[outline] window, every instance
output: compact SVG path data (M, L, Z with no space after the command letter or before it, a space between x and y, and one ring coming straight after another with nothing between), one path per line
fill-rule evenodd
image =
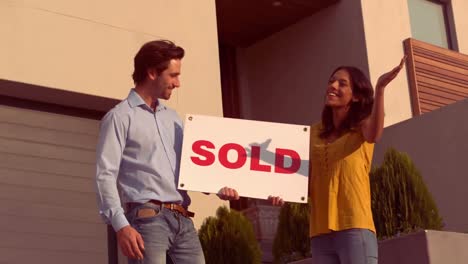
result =
M456 49L455 36L453 29L451 6L448 0L408 0L408 5L411 25L412 37L419 40L448 49Z

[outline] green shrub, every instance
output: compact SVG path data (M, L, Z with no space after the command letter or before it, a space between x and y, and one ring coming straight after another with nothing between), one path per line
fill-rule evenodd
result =
M276 263L285 263L306 258L310 256L309 222L309 209L308 204L286 203L281 209L279 216L279 221L276 234L273 245L273 253Z
M220 264L218 263L228 264L261 263L261 252L254 233L253 227L250 221L241 213L223 206L217 209L216 217L208 217L204 222L199 231L199 236L207 264Z
M385 153L383 162L380 167L372 169L370 176L371 190L372 196L371 200L373 216L379 239L391 237L424 229L440 230L443 226L442 218L439 215L438 209L419 172L408 155L391 148Z

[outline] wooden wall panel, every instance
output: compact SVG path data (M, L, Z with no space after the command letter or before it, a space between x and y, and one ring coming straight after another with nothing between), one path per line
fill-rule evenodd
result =
M107 264L107 255L100 252L75 252L71 259L69 251L57 250L45 250L37 248L29 249L27 255L23 249L15 248L4 248L0 247L0 255L4 261L2 263L20 263L24 264L31 263L61 263L55 260L62 260L62 263L71 264ZM30 261L35 260L37 261Z
M21 112L18 112L18 108L2 106L0 113L0 122L4 122L27 125L51 130L81 134L98 135L99 129L96 120L89 119L70 116L51 113L49 112L46 113L27 109L21 109Z
M56 159L45 159L32 155L20 155L9 153L5 153L0 151L0 168L4 168L15 169L34 172L42 173L42 172L54 174L65 175L77 177L88 177L95 174L95 166L91 164L79 163L75 162Z
M15 122L0 122L0 137L4 138L36 142L40 142L44 144L48 144L62 146L79 148L87 150L95 151L96 135L76 132L72 132L60 130L48 129L41 127ZM58 133L61 136L57 136Z
M11 215L24 218L29 218L33 217L57 219L66 221L69 220L75 221L79 219L81 222L88 223L94 223L101 224L101 219L96 213L96 209L92 208L88 208L66 207L62 205L58 205L43 203L39 201L26 201L10 199L0 199L0 215ZM55 212L52 216L50 212ZM27 207L23 206L27 203Z
M107 238L107 227L99 218L96 202L94 176L95 178L95 151L100 121L0 105L0 233L2 237L0 244L0 263L68 263L108 263Z
M418 115L429 112L461 100L468 98L468 56L457 52L439 47L410 38L404 41L405 52L408 56L407 65L407 69L412 103L413 115Z

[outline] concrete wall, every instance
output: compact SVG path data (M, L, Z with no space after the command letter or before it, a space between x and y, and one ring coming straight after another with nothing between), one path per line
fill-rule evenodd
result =
M468 235L460 233L435 231L429 230L425 230L415 233L409 234L379 242L378 262L381 264L433 264L444 264L448 263L455 264L463 264L467 263L468 257L468 252L465 250L468 245ZM289 263L291 264L311 264L316 263L310 258L299 261Z
M457 36L459 52L461 53L468 54L468 16L466 16L466 10L468 10L468 1L464 0L451 0L454 18L456 34Z
M182 86L170 104L174 105L181 113L192 112L221 115L221 98L215 6L215 1L206 0L194 2L179 0L169 2L161 0L156 1L144 0L137 3L130 1L95 1L87 0L75 2L54 0L36 1L5 0L0 2L0 32L4 37L0 47L0 78L95 95L120 99L125 97L132 86L133 57L142 44L153 39L166 38L174 41L186 49L187 55L183 62ZM198 104L202 99L204 104Z
M468 263L468 252L466 249L468 246L468 234L464 233L445 232L435 231L426 231L428 243L427 249L428 248L430 263L433 264L442 264L449 263L458 264Z
M361 8L359 0L342 0L336 4L320 11L290 27L267 38L247 48L239 50L239 66L242 103L241 105L243 117L249 119L302 124L309 124L319 120L323 106L325 91L328 79L332 71L339 65L353 65L361 68L364 72L368 72L364 31Z
M468 232L468 214L465 209L466 192L462 186L466 186L468 182L464 176L466 172L463 166L468 148L466 137L468 130L466 119L468 112L468 102L466 100L438 110L386 128L382 142L378 143L375 150L374 159L376 165L382 161L384 152L389 147L393 147L400 151L407 152L416 163L437 203L441 214L446 224L446 230ZM377 78L373 74L374 69L388 61L391 56L396 57L399 53L396 47L401 44L394 43L398 36L404 40L406 34L411 35L406 0L398 0L386 4L381 1L363 0L363 9L369 12L363 11L365 21L369 19L369 23L365 23L366 31L366 40L369 57L369 66L372 78ZM404 90L406 75L404 79L399 77L389 89L386 95L386 125L394 124L400 118L404 120L404 114L399 117L399 113L406 112L407 95ZM457 35L459 52L468 54L468 33L468 19L463 12L468 9L468 2L463 0L452 0L452 4ZM371 12L375 10L385 10L385 12ZM378 27L386 29L379 33ZM395 87L398 93L392 94ZM378 24L381 22L386 20L385 24ZM379 51L383 54L378 56Z
M468 179L466 165L468 149L468 122L466 122L468 114L468 100L465 100L386 128L381 142L376 145L374 156L374 166L382 163L384 152L391 146L399 151L408 153L423 177L438 206L439 211L445 224L444 230L468 233L468 212L466 208Z
M426 231L419 232L405 235L391 239L385 240L379 242L379 250L378 255L380 264L391 264L395 263L404 264L416 263L421 264L429 264L429 254L427 251L427 240Z
M192 113L222 116L217 34L215 4L215 0L195 1L174 0L169 2L164 0L120 1L94 1L90 0L74 1L46 0L42 1L24 0L1 0L0 5L0 33L3 37L0 46L0 79L8 80L81 93L118 99L124 99L133 85L131 77L133 69L133 57L142 44L150 40L164 38L172 40L186 49L186 56L183 62L181 81L182 85L173 95L168 104L176 109L182 117L187 113ZM193 210L197 210L198 219L196 224L199 225L206 214L212 214L220 202L208 207L218 198L195 194ZM24 94L31 92L25 89Z
M407 0L378 1L372 0L361 0L365 34L369 70L371 82L375 85L380 75L390 70L397 65L404 54L403 45L403 41L407 38L411 37L411 30L408 9ZM404 68L395 80L387 86L385 93L385 126L394 124L412 117L410 97L406 72Z
M468 235L459 233L434 231L428 230L406 235L400 237L386 240L379 243L379 264L391 264L395 263L404 264L411 264L415 263L422 264L442 264L449 263L458 264L467 263L468 257L468 252L465 250L468 245Z

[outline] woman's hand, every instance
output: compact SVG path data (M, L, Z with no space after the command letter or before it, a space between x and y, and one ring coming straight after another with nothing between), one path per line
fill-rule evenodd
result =
M283 206L284 204L284 202L282 198L278 196L270 196L269 195L268 200L271 201L272 205L277 206Z
M388 72L379 77L376 86L373 108L370 116L362 122L361 128L364 137L367 142L372 143L378 142L382 136L384 124L384 88L394 79L395 79L402 68L406 59L406 54L401 60L400 64Z
M376 89L381 89L386 87L392 80L396 78L402 68L403 68L405 60L406 60L407 56L405 55L401 60L400 64L394 68L390 71L380 76L378 80L376 85Z

